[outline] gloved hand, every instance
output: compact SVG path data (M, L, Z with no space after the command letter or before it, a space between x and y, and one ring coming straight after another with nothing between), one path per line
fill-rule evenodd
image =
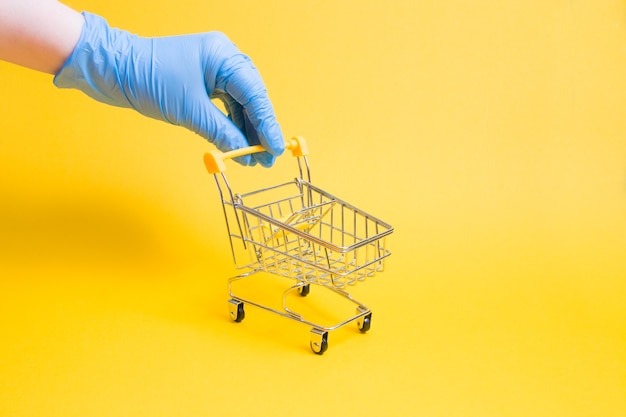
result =
M284 150L284 140L265 87L260 75L248 57L241 53L226 36L218 32L158 38L143 38L118 29L110 28L105 20L98 16L84 12L85 23L79 40L72 54L53 79L58 88L77 88L96 100L112 105L132 108L144 115L188 128L215 144L222 152L261 143L268 151L236 158L243 165L260 164L269 168ZM211 102L211 98L219 98L224 102L228 117Z

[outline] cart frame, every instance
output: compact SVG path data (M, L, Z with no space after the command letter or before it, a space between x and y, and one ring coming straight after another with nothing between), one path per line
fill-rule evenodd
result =
M310 347L316 354L322 354L328 349L328 333L354 321L362 334L370 330L372 310L351 296L346 289L383 271L385 260L390 254L386 246L386 237L393 232L393 227L377 218L311 184L311 176L306 143L302 137L294 137L285 145L297 159L299 176L291 181L241 194L234 194L226 176L224 160L261 151L260 145L223 153L215 150L206 153L204 159L208 172L214 176L222 205L235 267L246 271L228 279L229 313L232 321L241 322L245 316L244 304L251 305L310 326ZM287 304L288 295L296 291L301 297L309 295L311 284L325 288L357 306L355 314L332 325L323 325L306 318ZM276 309L256 300L236 294L232 284L260 272L265 272L297 281L282 293L282 309Z

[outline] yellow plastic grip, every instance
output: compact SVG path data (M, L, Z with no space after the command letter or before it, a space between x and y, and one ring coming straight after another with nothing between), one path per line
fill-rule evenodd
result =
M253 146L237 149L226 152L222 152L218 150L212 150L204 154L204 162L207 169L210 174L215 174L226 170L225 160L254 153L266 151L262 144ZM308 149L305 141L303 137L297 136L285 142L285 149L289 149L294 157L299 157L308 155Z

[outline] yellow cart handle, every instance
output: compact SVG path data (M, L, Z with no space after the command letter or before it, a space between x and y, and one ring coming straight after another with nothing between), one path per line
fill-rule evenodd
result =
M212 150L204 154L204 162L209 173L214 174L225 171L226 167L223 160L265 151L265 149L261 144L253 146L237 149L226 152L222 152L218 150ZM308 154L308 149L305 141L303 137L297 136L289 140L285 141L285 149L289 149L294 157L300 157Z

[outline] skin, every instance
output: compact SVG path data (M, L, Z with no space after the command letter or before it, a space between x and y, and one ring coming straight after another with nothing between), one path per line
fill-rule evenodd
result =
M0 59L9 62L45 73L54 74L60 69L72 52L80 36L84 20L80 13L54 0L0 0Z

